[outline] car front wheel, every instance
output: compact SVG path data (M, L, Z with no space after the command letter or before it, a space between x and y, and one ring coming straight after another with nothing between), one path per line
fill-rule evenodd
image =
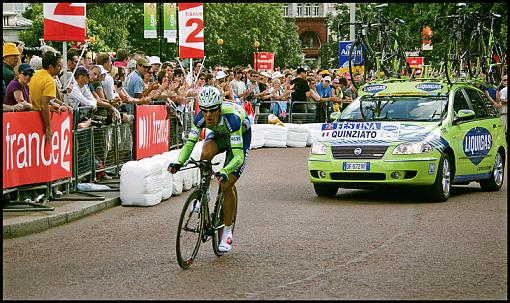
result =
M432 198L433 202L445 202L449 198L451 190L451 185L452 171L449 156L445 153L441 156L435 182L430 193Z
M333 185L325 184L313 184L314 188L315 191L318 196L332 197L335 196L338 190L338 187Z

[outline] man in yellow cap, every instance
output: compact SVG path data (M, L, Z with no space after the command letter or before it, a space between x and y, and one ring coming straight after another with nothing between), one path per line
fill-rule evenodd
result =
M4 43L3 48L3 79L7 87L11 80L12 81L15 77L14 67L18 65L20 60L20 56L21 54L18 49L14 43Z

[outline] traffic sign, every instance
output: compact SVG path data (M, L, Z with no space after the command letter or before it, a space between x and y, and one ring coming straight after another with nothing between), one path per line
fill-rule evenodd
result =
M179 23L179 54L180 58L204 58L204 40L203 7L203 3L178 3L179 13L178 17Z
M44 40L49 41L79 41L84 42L86 39L86 3L43 3L44 17Z

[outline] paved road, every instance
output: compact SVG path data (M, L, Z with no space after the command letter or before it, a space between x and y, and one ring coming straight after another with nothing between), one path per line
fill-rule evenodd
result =
M341 189L335 198L317 198L306 176L308 148L251 150L247 170L238 183L240 201L233 254L219 258L214 255L210 242L203 243L194 266L186 271L177 266L175 255L175 234L180 209L189 191L149 208L119 206L88 217L41 233L3 241L3 299L501 299L507 299L507 185L499 192L482 193L477 183L455 188L447 203L429 203L418 194L408 191L374 191Z

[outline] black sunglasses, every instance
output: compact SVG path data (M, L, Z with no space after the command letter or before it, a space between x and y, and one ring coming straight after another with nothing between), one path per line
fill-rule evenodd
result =
M211 108L213 109L209 109L201 108L200 106L200 110L205 114L206 113L212 113L218 110L221 107Z
M22 74L25 76L31 77L35 74L33 73L31 73L23 72Z

